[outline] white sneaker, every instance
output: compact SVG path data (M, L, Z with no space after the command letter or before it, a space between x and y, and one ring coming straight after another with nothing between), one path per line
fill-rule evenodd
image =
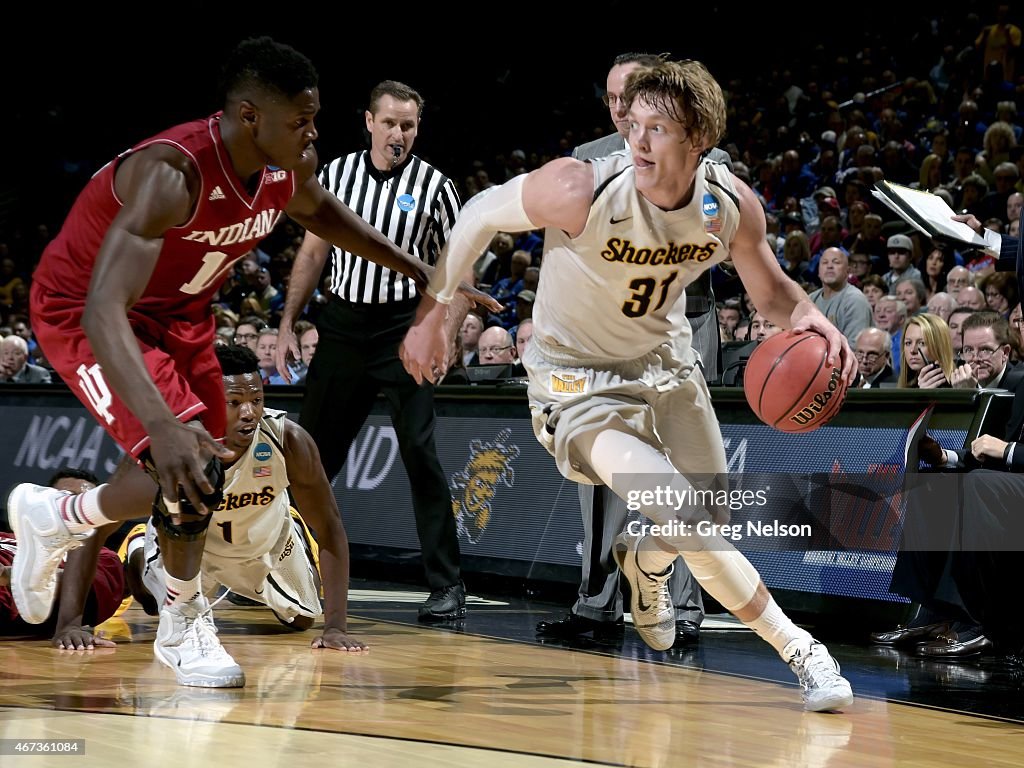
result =
M619 568L630 584L631 592L631 611L635 629L647 645L656 650L666 650L672 647L675 640L675 613L668 588L668 581L673 571L672 565L664 573L657 575L646 574L637 563L638 547L643 538L624 533L615 538L613 554Z
M797 676L800 682L805 710L816 712L840 709L853 703L854 697L850 683L840 675L840 666L830 654L825 646L817 640L812 640L809 649L802 644L807 641L794 640L783 649L783 657Z
M179 685L216 688L231 688L244 686L245 678L243 671L226 651L219 641L210 606L205 597L201 596L189 604L162 607L154 649L157 659L174 670Z
M24 483L15 486L8 499L9 520L18 545L11 576L11 590L20 615L27 623L36 624L44 622L51 613L57 585L57 572L67 552L80 546L93 532L75 537L68 531L58 508L59 499L71 494L46 486Z

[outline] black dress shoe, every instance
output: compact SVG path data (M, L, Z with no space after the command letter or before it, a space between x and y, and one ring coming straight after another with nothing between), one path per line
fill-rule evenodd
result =
M993 649L993 643L982 634L980 627L961 623L955 623L954 627L931 642L923 643L916 646L915 653L923 658L934 659L949 659L954 660L976 656Z
M465 585L460 581L454 584L441 588L433 590L428 598L418 611L418 621L423 622L440 622L461 619L466 616L465 595Z
M561 619L550 621L540 621L536 626L536 632L539 636L563 639L572 639L588 632L593 632L595 638L620 637L624 635L624 625L622 619L615 621L600 621L581 616L570 612Z
M899 625L893 630L871 633L869 637L872 643L883 645L895 645L931 641L950 629L952 623L948 621L914 627Z
M700 632L699 625L694 622L687 620L676 620L676 634L673 648L678 648L693 645L700 641Z

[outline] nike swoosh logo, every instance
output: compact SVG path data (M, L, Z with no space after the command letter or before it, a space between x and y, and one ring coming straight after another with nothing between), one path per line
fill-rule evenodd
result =
M610 224L614 225L628 220L632 218L632 216L622 217L624 218L616 219L614 216L610 218Z

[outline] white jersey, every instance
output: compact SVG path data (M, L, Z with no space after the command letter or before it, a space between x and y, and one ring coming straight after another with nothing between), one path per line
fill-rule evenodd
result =
M545 231L544 268L533 311L534 336L550 349L580 357L611 360L632 360L683 334L687 348L692 334L686 316L685 289L699 274L726 258L739 223L738 196L727 166L705 160L698 166L692 202L680 210L664 211L644 199L635 188L632 158L625 150L592 161L596 191L584 231L573 239L561 230L550 228Z
M248 451L226 471L222 503L215 509L207 535L205 549L208 554L229 559L257 559L271 552L289 518L288 480L283 450L284 423L287 415L284 411L265 409Z

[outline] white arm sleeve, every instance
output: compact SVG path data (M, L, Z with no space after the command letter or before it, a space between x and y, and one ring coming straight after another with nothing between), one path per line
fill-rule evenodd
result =
M449 304L454 296L462 277L474 262L487 248L496 231L519 232L531 230L536 228L527 215L522 205L522 188L527 174L521 174L501 186L493 187L472 198L463 208L439 257L426 293L440 303Z

